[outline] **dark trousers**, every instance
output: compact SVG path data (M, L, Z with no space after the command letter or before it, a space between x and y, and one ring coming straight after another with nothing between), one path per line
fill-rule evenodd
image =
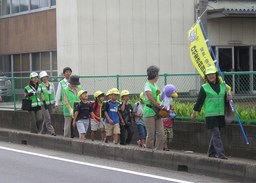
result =
M208 156L216 155L220 156L224 155L224 149L223 144L221 138L220 131L219 127L215 127L211 129L211 134L212 136L209 143Z
M124 126L120 125L120 143L121 145L130 144L130 143L132 139L132 137L134 133L133 127L130 125L126 125ZM126 130L127 132L127 138L126 135Z

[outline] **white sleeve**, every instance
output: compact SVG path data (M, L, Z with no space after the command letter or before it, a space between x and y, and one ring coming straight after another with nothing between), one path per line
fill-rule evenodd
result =
M152 92L151 88L149 86L145 86L144 91L146 92L147 91L151 91Z
M59 81L58 85L55 98L55 106L58 106L60 103L62 89L61 84Z

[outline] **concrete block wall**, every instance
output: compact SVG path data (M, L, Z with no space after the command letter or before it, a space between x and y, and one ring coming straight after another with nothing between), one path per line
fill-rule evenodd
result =
M210 138L210 134L208 130L206 130L204 123L175 121L174 126L174 138L171 147L172 149L198 152L206 154L208 147L208 142ZM248 146L244 140L242 134L238 125L228 125L223 129L221 131L225 150L227 156L241 157L249 159L256 159L256 147L255 143L256 126L244 126L250 144ZM29 116L28 112L24 111L0 111L0 128L4 128L18 130L29 131L30 128L29 123ZM63 132L64 120L62 115L58 114L52 114L52 123L55 129L58 136L62 136ZM134 128L135 134L132 143L136 144L137 139L138 135L136 125ZM97 139L100 139L99 134L101 133L97 133ZM75 131L76 137L78 136L77 131ZM90 138L88 131L87 137Z

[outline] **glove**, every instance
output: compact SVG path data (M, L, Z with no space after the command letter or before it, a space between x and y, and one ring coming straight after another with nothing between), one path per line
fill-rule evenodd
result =
M44 107L47 111L48 108L47 105L45 101L43 101Z
M71 107L70 111L70 115L72 118L73 114L73 109Z

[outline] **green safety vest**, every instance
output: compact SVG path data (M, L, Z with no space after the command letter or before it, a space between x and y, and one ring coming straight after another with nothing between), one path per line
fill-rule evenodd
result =
M33 107L42 106L42 103L39 96L38 92L33 88L29 85L25 86L26 91L29 93L37 92L36 93L36 94L29 97L28 97L32 102L31 106Z
M144 102L143 109L143 117L152 117L156 115L156 114L152 108L155 105L151 102L150 102L146 95L145 91L144 90L143 97L143 104ZM159 94L157 94L158 89L159 90L157 85L156 84L154 85L149 82L148 82L144 85L144 89L147 86L149 86L151 90L153 98L158 102L159 102ZM150 106L152 107L149 107Z
M67 88L67 85L65 81L65 79L62 79L60 82L62 88L63 90L66 86Z
M63 106L64 104L64 97L63 99L64 95L64 88L66 88L68 86L65 81L65 79L63 79L60 81L61 89L62 87L61 94L61 99Z
M53 83L49 82L49 91L46 86L42 83L39 84L39 89L41 89L41 91L43 94L44 95L44 99L47 105L54 104L54 98L55 100L54 91L54 87Z
M202 85L202 86L206 94L206 97L204 103L205 116L207 117L214 116L224 116L225 104L225 98L224 100L226 89L224 85L225 84L220 84L220 91L218 95L212 88L209 83L206 83Z
M65 92L65 94L66 94L68 98L68 102L71 108L74 110L74 103L76 102L80 102L80 100L77 96L77 95L73 93L70 89L71 88L67 86L67 88L66 86L63 90L63 96ZM63 110L64 116L68 116L69 118L70 114L70 113L67 107L64 102L64 97L63 99ZM82 89L80 85L79 84L77 91L78 89L78 92Z

